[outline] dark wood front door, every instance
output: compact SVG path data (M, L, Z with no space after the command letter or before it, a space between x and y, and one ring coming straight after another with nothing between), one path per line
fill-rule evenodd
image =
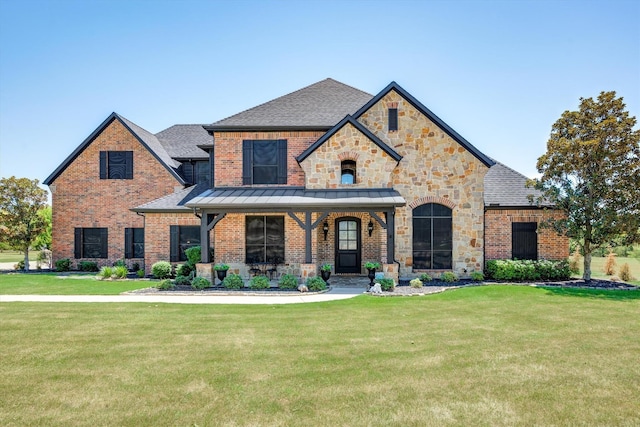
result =
M358 218L347 217L337 219L335 224L336 236L336 241L335 245L336 251L335 261L336 269L336 273L361 273L361 265L360 222Z

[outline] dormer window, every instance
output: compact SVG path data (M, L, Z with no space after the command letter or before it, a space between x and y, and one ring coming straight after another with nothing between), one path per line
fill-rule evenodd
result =
M398 129L398 109L396 108L389 108L388 111L388 130L391 131L397 131Z
M355 184L356 180L356 162L352 160L345 160L341 162L341 184Z

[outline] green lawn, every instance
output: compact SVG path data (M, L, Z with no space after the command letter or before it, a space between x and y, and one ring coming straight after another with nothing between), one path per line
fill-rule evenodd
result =
M157 283L146 280L123 280L105 281L97 280L95 274L81 274L61 276L56 273L11 273L7 274L0 274L0 295L26 295L30 294L53 295L116 295L126 291L150 287Z
M628 282L640 286L640 258L624 257L616 257L615 276L619 277L620 267L625 263L629 264L631 275L637 279ZM604 266L606 261L606 257L592 257L591 269L592 273L592 278L597 278L610 280L612 276L607 276L604 272ZM581 258L579 266L580 266L580 270L579 277L582 277L583 271L583 258Z
M640 369L640 291L596 291L536 288L524 286L486 286L461 289L431 296L384 298L365 296L325 303L269 306L233 306L164 304L0 303L0 391L0 425L237 426L396 426L639 425Z
M11 262L16 263L20 261L24 260L24 255L22 252L12 251L0 251L0 263L9 263ZM29 259L32 261L36 261L38 256L39 251L29 251Z

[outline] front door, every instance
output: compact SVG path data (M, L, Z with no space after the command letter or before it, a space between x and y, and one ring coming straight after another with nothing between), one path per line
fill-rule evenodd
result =
M335 259L336 273L361 273L360 261L361 255L360 246L360 220L357 218L347 217L338 219L335 224L336 236L336 255Z

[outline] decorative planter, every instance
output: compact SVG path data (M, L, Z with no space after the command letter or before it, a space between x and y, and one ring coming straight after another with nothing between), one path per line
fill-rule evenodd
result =
M216 274L218 279L221 281L222 281L225 279L228 270L216 270Z
M329 279L331 274L331 271L320 270L322 271L320 271L322 279L328 284L329 283Z
M370 286L373 286L373 282L375 278L376 270L377 269L368 269L368 277L370 280Z

